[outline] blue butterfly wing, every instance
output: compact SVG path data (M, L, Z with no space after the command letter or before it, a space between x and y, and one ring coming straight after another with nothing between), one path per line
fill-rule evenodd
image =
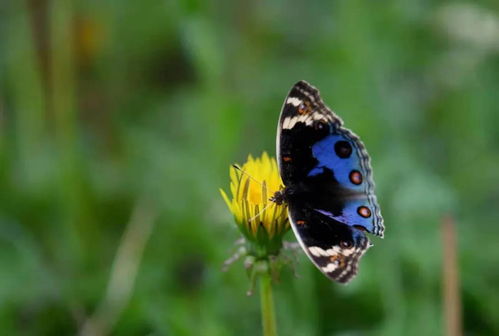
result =
M372 171L367 153L364 146L358 137L348 130L340 126L332 124L330 128L330 134L311 146L312 157L317 160L317 164L307 173L308 178L322 174L329 169L338 185L338 197L342 204L341 211L333 211L335 207L325 207L315 209L318 211L348 225L364 230L383 237L384 228L379 206L374 191L374 184L372 180Z
M291 90L284 102L278 127L277 142L278 163L282 179L285 185L292 227L304 250L318 268L331 278L341 282L347 281L356 273L358 260L370 244L363 231L382 236L384 230L383 221L374 191L370 161L364 145L356 135L344 127L341 119L324 104L317 90L304 81L299 81ZM331 259L343 257L343 262L335 266L323 266L326 255ZM331 269L335 272L325 272ZM334 256L327 255L334 252Z

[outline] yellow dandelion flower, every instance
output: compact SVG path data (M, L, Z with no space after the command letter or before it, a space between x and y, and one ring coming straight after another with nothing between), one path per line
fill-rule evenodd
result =
M269 200L274 193L280 190L283 184L278 172L276 160L264 152L261 157L254 158L250 155L239 171L234 167L230 167L230 188L232 199L220 188L221 194L230 210L233 214L238 227L245 237L253 246L257 255L277 255L282 245L282 236L290 229L287 213L287 208L285 204L279 205Z

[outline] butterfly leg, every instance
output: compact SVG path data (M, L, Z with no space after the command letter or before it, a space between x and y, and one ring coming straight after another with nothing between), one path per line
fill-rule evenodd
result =
M301 247L299 243L297 242L292 242L284 241L283 244L283 246L285 250L289 250L295 252L301 250Z
M295 277L298 278L299 276L296 266L298 264L299 260L298 255L299 251L301 251L301 247L299 243L297 242L292 242L284 241L283 244L283 253L282 257L284 264L289 265Z
M244 238L241 238L237 239L234 243L234 245L239 246L241 246L245 244L246 240Z
M247 254L247 250L245 246L240 246L233 255L223 262L222 271L225 272L226 272L233 263L237 261L243 256ZM243 242L244 244L244 239Z

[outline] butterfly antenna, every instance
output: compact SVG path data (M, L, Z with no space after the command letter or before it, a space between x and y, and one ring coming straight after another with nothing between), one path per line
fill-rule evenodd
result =
M267 195L267 187L266 183L263 183L259 181L253 177L245 171L238 165L236 164L232 164L232 167L239 171L250 178L252 180L262 186L264 194L265 195ZM248 220L250 221L250 222L263 213L273 202L270 202L257 214ZM263 197L266 198L268 197Z
M235 164L232 164L232 168L233 167L237 170L238 170L242 173L250 178L251 180L260 185L264 188L264 193L267 194L267 185L256 179L248 173L242 169L239 165Z
M260 181L259 181L253 177L245 171L238 165L236 164L232 164L232 167L238 170L242 173L249 177L251 179L255 182L262 186L264 186L264 184Z
M268 202L268 204L260 211L254 216L247 221L250 222L257 218L258 217L274 203L272 202Z

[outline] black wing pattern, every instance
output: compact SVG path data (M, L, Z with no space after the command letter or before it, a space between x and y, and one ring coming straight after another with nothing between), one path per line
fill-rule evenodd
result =
M343 121L325 105L316 89L303 80L294 85L284 102L278 126L277 141L278 164L282 179L286 187L285 192L289 207L289 215L294 232L306 253L318 268L329 277L340 282L347 282L356 274L358 261L367 248L371 245L364 232L369 232L382 237L384 229L383 222L374 191L370 160L363 144L355 134L343 127Z

